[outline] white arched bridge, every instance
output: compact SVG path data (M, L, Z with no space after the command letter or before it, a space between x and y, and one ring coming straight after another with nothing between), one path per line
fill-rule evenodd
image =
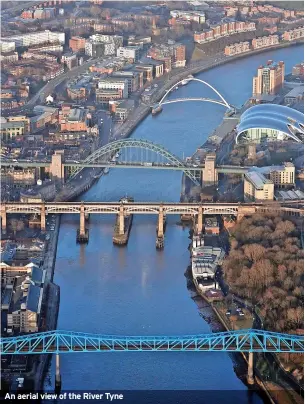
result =
M181 170L197 185L201 185L195 171L186 165L187 164L162 146L145 140L133 139L126 139L112 142L98 149L89 156L82 162L72 168L71 175L71 179L75 178L84 167L103 164L109 167L115 166L134 167L166 167Z
M187 78L179 81L169 88L161 99L161 100L155 105L160 107L163 105L180 102L193 102L191 101L208 102L218 104L223 106L227 108L228 109L234 109L234 107L229 104L221 94L220 92L215 89L215 87L214 87L205 81L197 78L191 77ZM185 82L189 82L192 81L196 81L205 85L211 89L213 90L213 92L217 94L217 96L221 99L217 100L205 97L197 97L179 98L170 100L166 100L167 97L170 92L179 85L181 84L185 84Z

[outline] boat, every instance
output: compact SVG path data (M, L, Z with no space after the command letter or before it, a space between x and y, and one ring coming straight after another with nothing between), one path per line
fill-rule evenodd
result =
M108 174L109 172L109 167L105 167L107 168L104 168L103 172L104 174Z
M188 75L187 78L186 78L181 81L181 85L185 85L188 84L189 81L194 78L192 75Z
M236 113L235 109L231 107L231 108L226 111L225 114L226 117L230 117Z
M152 115L156 115L162 111L162 106L158 104L156 104L152 109Z
M122 203L127 203L134 202L134 198L126 195L126 196L120 199L119 202Z

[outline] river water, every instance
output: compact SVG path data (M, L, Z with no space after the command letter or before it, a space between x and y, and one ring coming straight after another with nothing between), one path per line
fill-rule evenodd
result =
M191 298L184 273L190 261L188 249L188 230L176 225L177 218L169 217L166 230L165 249L161 252L155 250L156 216L135 216L127 248L118 248L111 244L115 217L93 215L90 219L90 241L88 245L77 245L75 240L79 217L64 214L61 224L54 281L61 287L61 298L58 325L58 329L107 334L130 335L160 334L164 335L205 333L210 331L210 327L199 315L197 306ZM61 371L64 390L178 390L205 390L198 402L215 403L261 403L262 399L255 393L251 393L235 373L236 361L224 352L201 353L133 352L131 353L73 354L61 355ZM156 117L148 116L133 132L132 138L146 139L162 145L180 157L191 155L221 121L224 111L222 106L205 103L178 103L165 106L163 112ZM91 201L116 201L127 193L139 201L179 201L181 187L181 173L160 170L112 169L107 176L100 179L81 199ZM285 61L286 72L290 72L293 65L303 60L303 45L265 53L237 61L197 75L216 87L231 104L242 105L252 93L252 78L258 66L269 59ZM216 98L211 91L196 81L178 89L172 97L209 96ZM207 393L214 391L213 400ZM55 371L52 363L52 376Z

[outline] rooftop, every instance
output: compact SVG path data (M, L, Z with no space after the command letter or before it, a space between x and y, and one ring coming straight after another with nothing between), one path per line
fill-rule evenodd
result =
M288 92L285 96L286 97L299 97L304 95L304 86L298 86L294 88Z
M273 182L265 177L262 173L254 171L251 171L245 174L246 179L251 182L255 188L259 190L263 190L265 184L273 184Z
M38 286L31 284L30 284L26 301L26 306L27 310L29 310L33 312L38 313L40 312L41 301L42 293L42 288Z
M294 109L285 106L274 104L261 104L248 108L241 116L239 125L237 126L238 132L236 140L237 140L241 133L251 129L272 129L283 133L297 142L303 142L303 138L300 134L304 135L304 114Z
M87 110L74 108L72 109L71 109L68 117L68 121L71 122L77 122L82 121L86 118L85 117Z

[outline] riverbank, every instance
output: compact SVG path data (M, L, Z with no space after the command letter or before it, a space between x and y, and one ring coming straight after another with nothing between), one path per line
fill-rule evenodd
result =
M60 226L61 216L56 214L54 231L49 232L50 236L45 257L44 259L43 268L46 272L45 288L44 293L45 294L44 301L44 317L45 331L53 330L57 328L57 324L60 300L60 290L59 286L53 283L54 271L56 259L57 248ZM34 367L35 371L34 375L32 376L34 381L34 391L40 391L43 389L43 385L46 373L52 358L52 354L48 355L40 355Z
M290 375L285 372L277 358L275 354L269 353L263 354L255 353L254 374L255 386L249 388L253 390L258 387L263 390L272 404L300 404L303 402L301 390L296 382L292 380ZM252 305L242 299L232 296L232 300L243 310L244 318L239 318L237 323L235 318L232 323L226 314L227 310L232 310L232 304L224 303L220 301L211 301L200 288L196 281L193 278L191 270L189 266L186 276L194 287L198 296L207 303L225 330L229 331L237 329L261 328L261 321ZM218 278L220 283L221 288L226 296L225 284ZM248 364L248 354L241 352L244 361Z

